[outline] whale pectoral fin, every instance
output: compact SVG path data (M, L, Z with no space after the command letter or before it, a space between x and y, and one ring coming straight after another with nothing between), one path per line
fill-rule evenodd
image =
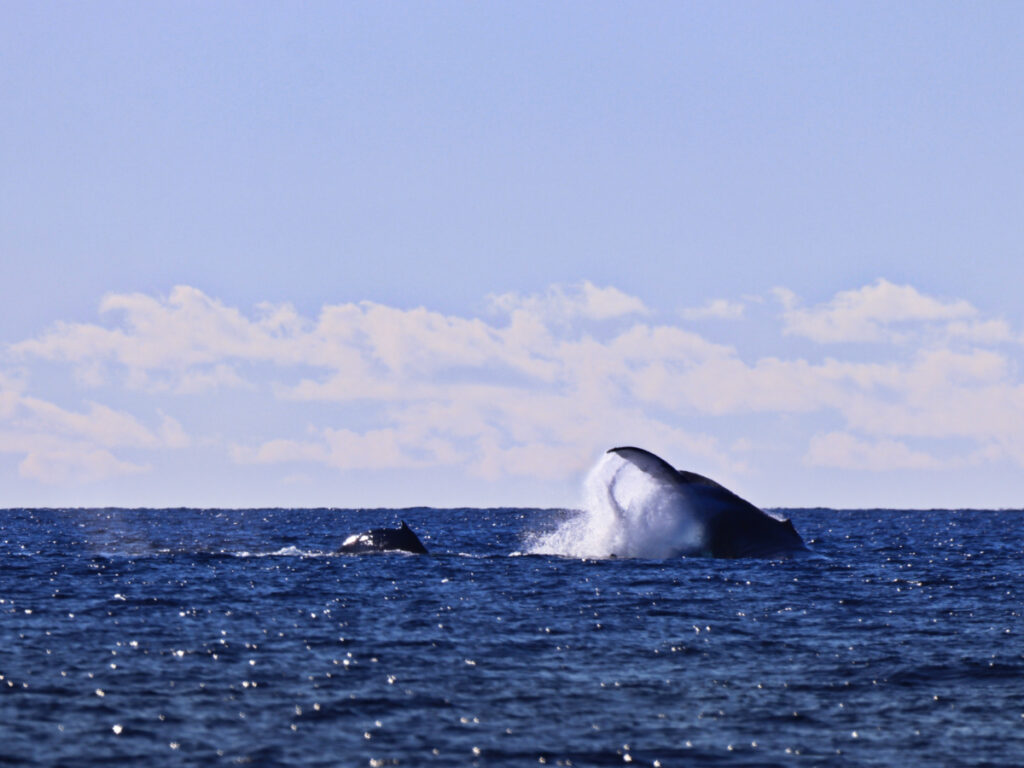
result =
M667 484L673 484L678 482L678 473L672 466L659 457L643 449L632 447L617 447L606 452L616 454L642 471L656 479Z

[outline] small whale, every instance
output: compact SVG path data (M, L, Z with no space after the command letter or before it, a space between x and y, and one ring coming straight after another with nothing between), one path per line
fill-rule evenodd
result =
M692 472L677 470L656 455L637 447L617 447L606 452L620 458L623 463L615 468L606 485L607 500L621 517L634 521L642 518L647 522L657 519L660 551L670 555L701 555L719 558L768 557L786 556L808 550L790 520L770 515L709 478Z
M428 550L403 520L398 529L379 528L360 533L353 534L346 538L339 549L341 553L357 554L373 552L379 552L400 551L417 554L428 554Z

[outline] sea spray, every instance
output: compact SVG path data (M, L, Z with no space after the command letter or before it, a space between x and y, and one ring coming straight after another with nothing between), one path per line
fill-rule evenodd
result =
M586 558L626 557L667 558L684 551L700 550L705 529L690 505L669 487L615 453L608 453L602 457L588 475L583 485L583 508L579 514L565 521L554 531L539 536L527 547L532 554L549 554Z

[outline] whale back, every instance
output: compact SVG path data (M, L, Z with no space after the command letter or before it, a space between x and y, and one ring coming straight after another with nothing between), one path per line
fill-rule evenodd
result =
M353 534L346 538L342 544L339 551L346 553L356 553L402 551L417 554L428 554L427 550L420 540L408 525L403 521L398 529L379 528L360 533Z

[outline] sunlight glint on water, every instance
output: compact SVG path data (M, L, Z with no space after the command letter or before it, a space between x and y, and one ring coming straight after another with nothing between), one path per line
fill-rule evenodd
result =
M320 765L356 764L603 765L686 765L1019 765L1024 743L1024 709L1020 569L1024 524L1022 512L937 512L798 510L789 512L821 560L765 561L610 559L516 556L535 534L559 530L575 514L566 510L412 510L20 510L0 511L0 687L0 757L19 765L201 764ZM348 533L407 519L432 556L330 554Z

